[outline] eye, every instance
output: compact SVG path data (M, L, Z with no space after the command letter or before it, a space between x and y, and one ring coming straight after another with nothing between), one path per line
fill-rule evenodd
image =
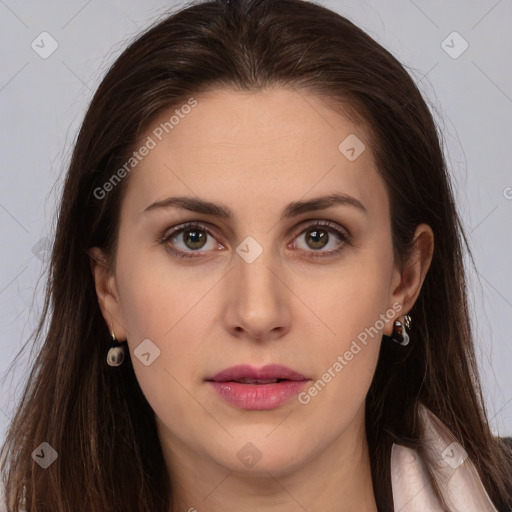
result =
M196 223L187 223L176 227L170 232L168 232L161 238L157 241L165 245L166 250L174 256L182 258L191 259L202 255L193 253L202 253L201 249L210 250L223 247L219 242L215 243L215 239L212 231L204 225Z
M309 253L306 257L313 257L313 258L334 256L342 251L344 247L350 243L350 237L330 221L315 221L299 234L292 244L292 248L298 248ZM330 246L331 250L322 250ZM303 243L300 242L303 238Z
M216 239L213 231L203 224L191 222L177 226L157 240L165 246L166 250L175 257L189 259L200 257L206 251L225 248ZM350 236L342 231L337 225L329 221L315 221L300 232L289 246L293 249L297 248L309 254L305 257L317 258L334 256L342 251L345 246L350 244ZM304 235L305 245L299 241ZM322 250L330 245L334 246L329 250Z

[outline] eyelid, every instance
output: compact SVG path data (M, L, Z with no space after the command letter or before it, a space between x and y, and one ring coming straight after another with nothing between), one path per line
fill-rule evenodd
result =
M201 228L209 234L213 236L216 230L207 222L201 221L188 221L175 226L165 231L160 240L163 239L167 239L179 233L188 229ZM215 237L219 236L215 234Z

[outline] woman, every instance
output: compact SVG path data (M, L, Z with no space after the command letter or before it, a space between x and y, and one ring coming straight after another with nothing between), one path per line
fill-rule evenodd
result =
M463 259L464 239L434 121L416 86L396 59L348 20L317 4L300 0L201 1L173 14L140 37L116 61L97 90L81 127L62 195L44 312L36 335L41 338L45 319L49 322L43 345L2 451L8 510L47 511L306 510L310 511L509 510L512 505L512 452L490 432L480 389L467 304Z

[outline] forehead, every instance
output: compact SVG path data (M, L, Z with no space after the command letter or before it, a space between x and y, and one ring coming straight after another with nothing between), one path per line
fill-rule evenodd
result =
M331 108L319 96L290 88L278 88L255 92L228 90L215 90L196 96L162 112L154 119L140 139L140 145L152 146L131 174L126 197L133 215L137 215L151 202L179 194L194 195L215 201L229 201L232 210L261 215L263 209L270 211L272 207L302 198L336 192L350 194L366 204L386 200L383 183L376 169L366 129Z

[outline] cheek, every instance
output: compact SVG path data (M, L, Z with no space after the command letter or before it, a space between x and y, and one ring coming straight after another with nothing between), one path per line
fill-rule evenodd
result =
M217 319L215 306L219 304L218 289L222 273L207 272L199 267L184 269L180 268L159 251L125 251L125 256L119 258L117 264L117 276L121 307L121 314L128 336L128 343L135 370L142 384L150 385L152 381L156 387L161 380L173 382L172 376L182 383L195 379L202 379L203 366L199 363L201 356L212 342L212 325ZM147 368L137 357L139 344L148 338L157 348L158 357Z
M206 283L191 286L180 272L173 270L171 264L164 265L161 257L152 261L149 253L144 261L133 253L128 257L120 258L117 267L118 288L122 307L121 312L128 335L128 346L137 380L146 398L157 415L172 423L175 418L180 418L187 414L190 404L190 400L185 390L189 387L190 379L195 379L202 367L198 362L203 343L207 336L208 322L203 310L206 301L201 301L201 297L204 293ZM166 418L171 410L173 417ZM150 356L143 357L146 352Z
M171 256L166 255L163 248L125 250L123 255L118 258L116 276L121 306L121 314L131 342L135 343L146 338L154 339L156 343L162 342L176 331L181 329L188 323L188 315L195 309L201 309L201 298L214 283L213 277L207 275L198 268L196 272L182 269L170 260ZM136 248L136 242L131 243Z
M323 324L324 346L330 347L334 350L341 350L367 328L374 326L376 322L388 307L390 292L389 284L392 274L392 265L377 253L371 253L367 251L353 251L346 259L341 262L337 270L316 270L316 275L301 276L296 278L294 288L299 296L306 298L305 302L316 315L309 315L312 321L320 320ZM376 329L383 330L383 325L379 322Z
M336 273L326 274L318 283L315 293L310 293L312 309L322 321L322 332L326 334L317 340L314 355L321 373L316 375L317 381L306 392L303 402L309 402L315 407L321 407L330 410L345 411L339 418L348 418L355 414L365 397L372 380L378 358L382 336L387 319L386 315L391 316L394 312L388 313L390 290L388 284L391 278L392 266L392 257L380 256L377 242L374 250L362 251L348 258Z
M379 355L382 333L379 317L386 312L385 294L375 286L371 286L371 281L360 283L361 287L348 283L342 290L332 294L330 298L336 298L337 302L329 301L330 307L329 314L325 314L326 322L333 331L327 338L318 341L314 351L310 351L311 357L315 359L315 367L318 371L310 385L298 398L304 409L303 417L309 422L319 438L331 439L333 434L344 431L356 416L364 401L373 378Z

